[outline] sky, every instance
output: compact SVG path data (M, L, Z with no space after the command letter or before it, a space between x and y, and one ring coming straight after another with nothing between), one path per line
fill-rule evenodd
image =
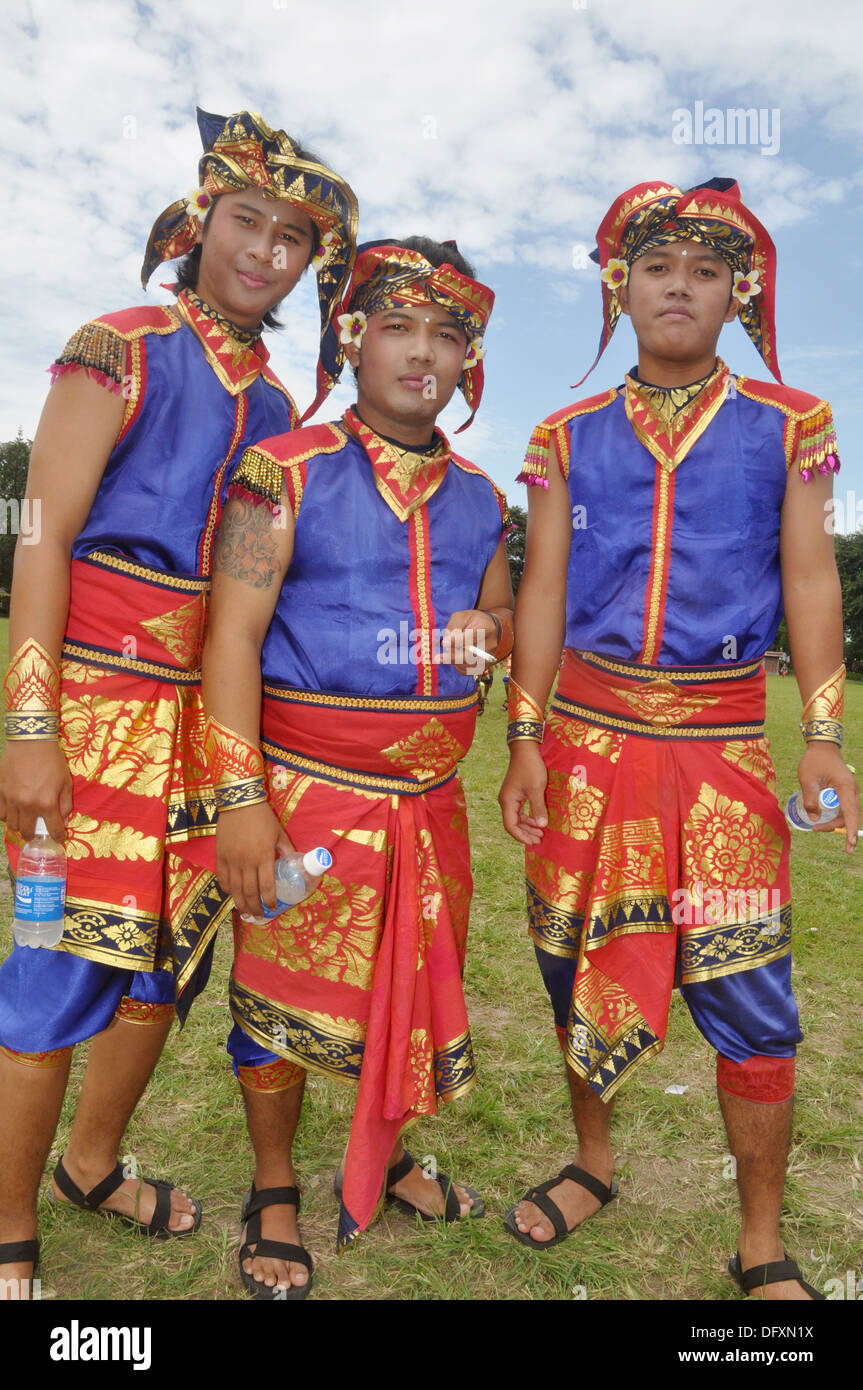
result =
M379 0L243 0L156 0L6 0L0 21L4 201L0 311L0 440L33 435L47 385L46 368L82 321L134 303L171 302L156 271L145 294L138 276L151 223L165 206L195 186L200 148L193 108L226 114L248 107L310 146L351 181L360 201L360 240L415 234L454 239L498 297L486 338L486 391L477 421L453 442L525 506L524 489L513 482L533 425L553 410L619 382L635 360L634 338L625 319L586 386L571 390L595 356L601 324L598 269L587 259L600 219L619 191L658 178L685 188L712 176L736 177L747 203L772 234L778 250L777 341L784 381L832 401L843 465L837 484L837 530L863 529L863 431L860 204L863 193L863 9L856 0L725 0L721 7L682 0L470 0L403 5ZM317 338L315 286L309 276L282 307L283 332L266 337L273 365L303 409L313 397ZM719 350L734 371L769 381L769 372L737 323L724 328ZM335 418L352 399L348 373L316 419ZM450 438L467 413L459 395L440 419ZM738 130L725 113L738 107L758 112L758 129Z

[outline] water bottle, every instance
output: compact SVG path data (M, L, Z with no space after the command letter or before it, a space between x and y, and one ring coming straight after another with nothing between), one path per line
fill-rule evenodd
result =
M14 940L19 946L52 947L58 945L63 935L67 869L66 855L62 846L50 838L44 818L38 817L34 835L21 849L17 869L13 928Z
M819 799L820 814L814 821L805 808L802 790L790 797L787 803L785 813L788 825L793 829L807 831L811 831L815 825L825 824L837 817L840 811L839 797L833 788L825 788L820 792Z
M322 847L318 847L303 854L295 851L286 856L276 857L274 869L277 906L275 910L269 908L261 901L262 916L254 918L245 917L241 920L259 925L300 902L314 891L321 875L332 866L333 858L329 851Z

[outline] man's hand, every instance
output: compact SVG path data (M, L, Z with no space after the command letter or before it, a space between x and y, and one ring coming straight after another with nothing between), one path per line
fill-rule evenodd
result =
M294 847L268 803L262 802L251 806L220 812L216 833L217 877L223 890L231 895L240 914L247 917L260 917L262 901L271 911L277 908L274 872L276 855L292 853Z
M830 786L838 793L841 808L839 816L825 825L813 826L816 831L833 831L844 826L846 831L846 853L852 853L855 847L860 824L860 807L859 788L855 778L843 760L841 751L836 744L817 740L809 742L798 767L798 778L803 794L805 810L813 819L822 814L818 802L819 792Z
M489 613L476 609L459 611L452 614L442 635L440 661L444 664L453 664L462 675L477 677L492 665L470 652L469 647L474 646L494 656L497 648L497 629Z
M510 766L503 783L498 798L506 831L521 844L533 847L540 842L548 822L545 799L547 772L538 744L529 740L517 740L510 747ZM526 805L530 806L531 815L526 814Z
M41 740L13 742L6 745L0 765L0 817L11 831L20 833L26 842L34 834L37 817L43 816L50 836L59 843L65 839L65 821L72 812L72 778L58 741Z

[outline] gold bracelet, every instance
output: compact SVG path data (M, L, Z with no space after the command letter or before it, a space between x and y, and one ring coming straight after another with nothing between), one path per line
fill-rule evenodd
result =
M58 665L44 647L34 639L28 638L19 648L10 662L3 685L6 709L5 728L7 741L56 741L59 735L59 707L60 679Z
M17 712L7 711L4 717L6 742L25 741L56 741L59 737L59 715L54 712L31 712L23 711Z
M215 790L218 811L257 804L268 799L263 757L259 749L242 737L210 717L207 722L204 738L204 748L208 766Z
M841 746L843 733L842 718L844 711L844 693L846 677L846 670L844 662L810 697L803 709L800 727L807 745L810 741L828 741Z
M531 696L510 676L507 696L508 713L507 744L521 740L526 740L542 743L545 727L544 712L535 699Z

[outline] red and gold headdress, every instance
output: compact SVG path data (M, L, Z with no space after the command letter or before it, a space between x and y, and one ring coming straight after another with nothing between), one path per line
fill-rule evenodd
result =
M357 200L350 186L326 165L298 155L296 145L284 131L273 131L257 112L242 111L226 118L195 108L204 151L198 166L199 187L170 205L157 218L150 233L142 268L142 282L145 288L154 269L164 261L183 256L195 246L198 232L216 196L254 186L266 196L286 201L302 210L320 231L320 247L311 263L317 272L322 344L333 313L344 295L356 250ZM326 393L335 383L335 377L326 378Z
M685 191L658 181L641 183L617 197L597 230L597 247L591 258L602 266L603 328L598 353L587 373L576 385L580 385L595 367L613 334L621 311L616 290L627 281L629 267L640 256L658 246L681 240L692 240L709 246L725 259L734 276L733 293L739 304L739 319L771 373L781 383L775 339L775 295L776 251L768 232L742 202L737 182L718 178Z
M463 392L471 413L457 433L469 426L479 406L484 385L482 340L494 303L494 292L478 281L463 275L448 261L437 268L419 252L384 241L368 242L358 248L356 263L342 305L323 341L322 364L324 371L337 376L344 362L344 346L352 339L351 324L362 325L368 315L402 304L417 306L434 302L447 310L465 330L468 348L459 388ZM319 378L318 396L303 418L314 413L326 393ZM441 244L457 250L455 243L450 241Z

